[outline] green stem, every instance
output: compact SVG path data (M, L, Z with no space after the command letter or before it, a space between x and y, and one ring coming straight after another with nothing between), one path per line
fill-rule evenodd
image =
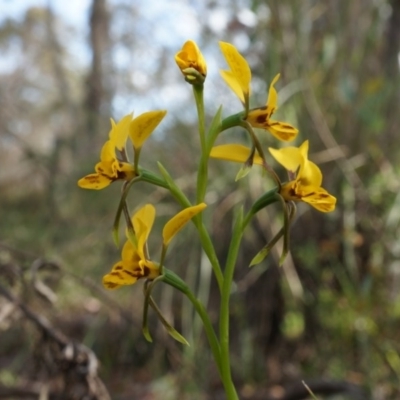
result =
M196 199L198 204L204 201L205 196L207 187L208 175L208 155L206 143L205 122L204 104L203 91L203 86L193 85L193 91L195 99L197 109L198 117L198 127L200 139L201 147L201 154L197 176L197 194Z
M198 117L198 127L199 131L202 154L204 154L206 146L205 127L205 117L204 108L203 89L203 85L193 85L193 91L195 99L197 109Z
M232 238L228 254L227 262L225 267L223 288L221 297L220 316L220 339L222 368L222 378L227 397L228 400L238 400L238 396L231 377L230 353L229 344L229 329L230 315L229 310L231 290L235 266L243 233L243 210L240 209L235 221Z
M193 305L196 311L202 320L206 335L210 345L212 353L222 379L221 351L217 336L213 327L211 321L207 312L205 308L201 302L197 299L193 293L182 279L177 275L171 271L166 269L163 281L171 285L185 294L190 301Z
M215 249L209 234L200 216L198 215L193 218L193 221L199 233L202 247L208 258L213 269L214 274L216 278L220 292L222 292L223 282L224 280L219 261L216 254Z
M239 113L232 115L222 120L221 124L221 128L220 132L222 132L228 129L237 126L241 126L239 125L243 122L243 118L245 114L244 112L239 112Z

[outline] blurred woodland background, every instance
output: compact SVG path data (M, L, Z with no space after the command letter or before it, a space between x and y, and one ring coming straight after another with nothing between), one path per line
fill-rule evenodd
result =
M264 105L270 80L280 71L278 115L300 128L298 144L309 138L312 158L324 171L324 187L339 199L335 213L325 215L301 204L292 232L291 253L282 268L278 268L279 248L261 265L248 269L249 261L281 226L280 208L260 212L247 234L235 276L236 290L232 297L233 373L243 399L301 399L301 379L310 384L319 398L384 400L400 398L400 229L399 98L400 0L270 0L142 1L90 0L84 30L73 24L74 17L58 12L50 5L25 8L20 18L1 17L0 34L0 398L87 399L111 399L223 399L222 390L198 320L189 304L164 284L157 287L156 298L168 320L192 343L185 349L168 336L153 314L151 324L153 343L147 343L141 334L142 284L107 293L101 286L101 278L120 257L110 233L121 189L118 183L101 192L80 190L75 182L92 171L110 127L109 117L117 119L134 110L135 115L153 109L168 109L167 117L143 149L141 163L157 172L156 161L160 160L189 195L194 192L197 143L196 115L191 91L174 62L174 55L188 38L196 40L206 57L209 72L204 91L209 122L220 104L224 104L224 116L238 112L242 107L220 78L217 70L226 66L218 46L219 39L235 44L251 65L253 76L252 106ZM229 243L233 207L240 201L250 204L266 190L266 178L254 169L247 178L234 183L239 166L211 160L211 181L206 201L212 209L208 215L221 261ZM216 287L208 265L200 251L194 229L188 225L186 234L178 237L165 263L193 286L215 317L218 309ZM156 205L160 225L180 208L162 191L140 183L128 199L133 209L148 200ZM56 397L57 390L68 382L73 394ZM244 134L239 131L221 134L220 143ZM267 134L263 145L277 147L276 141ZM100 364L96 374L96 356Z

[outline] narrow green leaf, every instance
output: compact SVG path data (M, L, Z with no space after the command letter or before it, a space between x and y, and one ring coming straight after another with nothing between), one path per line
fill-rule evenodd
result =
M169 335L179 342L181 343L189 346L189 342L177 331L169 324L162 314L160 309L158 307L150 295L149 300L149 305L153 308L157 315L160 321L163 325L167 331Z
M262 248L252 260L249 266L250 267L251 267L260 263L267 257L273 247L283 235L284 233L284 228L281 228L281 229L267 245Z
M267 257L270 251L270 248L267 247L266 249L265 247L260 251L259 251L255 257L251 260L249 267L251 267L260 263Z
M243 178L248 175L248 174L251 170L251 166L247 164L244 164L238 172L236 176L235 181L237 181Z
M143 288L145 296L145 299L143 307L142 331L142 332L145 338L148 342L152 342L152 338L149 331L148 324L148 311L149 301L148 299L150 295L147 294L147 292L152 289L150 288L151 282L146 280L144 285Z
M159 176L154 173L151 171L144 169L141 168L140 171L141 176L143 181L147 182L159 187L168 188L168 186L167 182Z

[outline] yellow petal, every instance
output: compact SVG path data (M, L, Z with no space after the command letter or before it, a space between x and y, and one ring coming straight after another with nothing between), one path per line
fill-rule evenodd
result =
M205 77L207 73L207 68L205 60L197 45L193 40L188 40L183 46L181 50L175 56L175 60L181 70L181 71L188 68L193 68Z
M78 180L78 186L82 188L87 189L100 190L110 185L112 181L113 180L103 175L97 174L90 174Z
M246 101L242 86L240 84L237 79L233 74L231 71L220 70L220 73L222 77L227 84L240 100L244 105Z
M200 213L203 209L208 206L204 203L197 204L199 205L186 208L177 214L167 222L163 229L163 242L164 246L168 246L173 237L184 227L186 223L192 219L196 214Z
M104 143L100 155L101 162L102 161L108 162L106 161L112 161L116 158L115 153L115 145L109 140Z
M275 84L278 80L281 74L277 74L274 78L270 85L267 102L268 118L276 111L277 107L277 98L278 98L276 89L274 87Z
M296 180L298 181L301 186L312 186L317 188L321 186L323 177L321 171L318 166L314 163L308 160L304 160L300 167Z
M147 204L137 211L132 218L132 222L135 232L137 238L138 246L137 250L140 257L143 261L145 259L144 248L147 241L153 225L155 217L155 210L154 206L150 204Z
M151 204L146 204L135 213L132 218L132 223L136 232L137 236L142 235L144 231L147 234L146 239L147 240L149 234L152 228L154 222L155 216L155 207Z
M286 141L291 141L295 139L299 131L291 125L287 123L276 121L268 120L268 121L265 128L279 140Z
M301 198L302 201L308 203L319 211L324 212L330 212L334 211L336 203L336 198L328 193L325 189L321 188L314 188L314 190L311 190L309 194ZM305 189L306 192L310 189Z
M143 144L165 116L167 111L163 110L158 111L152 111L141 114L130 122L129 134L133 143L134 147L137 149L141 148Z
M115 159L111 161L101 161L95 165L95 170L98 174L103 175L111 179L112 180L114 180L118 178L118 163Z
M287 170L292 172L296 172L302 162L304 158L299 148L295 147L286 147L281 149L277 149L269 148L270 153L275 159L279 163Z
M126 261L120 261L114 265L111 272L103 276L103 284L105 288L110 289L115 289L123 285L131 285L137 282L138 278L143 276L142 272L139 268L136 272L130 262Z
M223 145L216 146L211 149L210 156L212 158L220 159L230 161L244 163L247 161L251 153L251 149L245 146L238 144L229 144ZM262 165L263 161L261 157L256 153L254 157L253 163L258 165Z
M124 245L122 249L121 255L122 261L130 261L138 264L140 260L140 257L137 250L131 242L130 240L127 240Z
M230 71L221 71L221 74L224 79L231 88L244 104L246 102L250 94L251 71L249 65L245 59L238 51L233 45L225 42L220 42L220 47L230 69ZM240 95L238 92L238 85L240 88ZM234 80L236 80L237 84L233 83Z
M112 119L112 128L109 135L110 142L114 145L113 146L119 150L125 148L126 141L129 133L129 127L132 120L133 112L124 116L116 125ZM114 153L115 155L115 150Z

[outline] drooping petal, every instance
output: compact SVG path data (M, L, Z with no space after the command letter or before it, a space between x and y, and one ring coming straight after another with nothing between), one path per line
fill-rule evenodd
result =
M87 175L79 180L78 182L78 186L82 188L87 189L100 190L110 185L113 180L103 175L95 173L96 174L91 174Z
M131 285L137 282L138 279L144 275L140 267L136 264L132 262L128 261L118 261L112 268L111 272L103 276L103 284L105 288L110 289L115 289L121 286L126 285Z
M133 117L133 113L129 113L122 118L117 124L112 124L112 128L109 135L110 142L119 150L125 148L126 141L129 133L129 127Z
M319 187L315 188L302 188L302 192L308 193L301 197L301 201L308 203L319 211L324 212L332 212L335 208L336 203L337 199L333 196L328 193L325 189Z
M279 140L284 141L291 141L295 139L299 131L296 128L289 124L284 122L269 120L265 125L265 129L266 129L274 136Z
M175 60L178 66L182 72L188 68L193 68L198 71L201 75L206 76L207 72L207 68L205 60L197 45L194 41L190 40L184 43L182 48L175 56Z
M220 47L230 69L230 71L220 71L223 78L228 85L235 93L239 98L243 104L247 103L250 94L251 70L246 60L233 45L225 42L220 42Z
M210 156L212 158L220 159L234 162L245 163L248 159L251 153L251 149L247 147L240 144L228 144L216 146L211 149ZM256 153L253 160L253 164L263 165L263 160L260 155Z
M199 205L186 208L177 214L167 222L163 229L163 242L164 246L168 246L173 237L185 226L188 221L189 221L196 215L206 208L208 206L204 203L197 204Z
M146 112L140 115L134 119L130 122L129 133L131 139L135 148L140 149L143 144L165 116L168 111L162 110L158 111L154 111Z

